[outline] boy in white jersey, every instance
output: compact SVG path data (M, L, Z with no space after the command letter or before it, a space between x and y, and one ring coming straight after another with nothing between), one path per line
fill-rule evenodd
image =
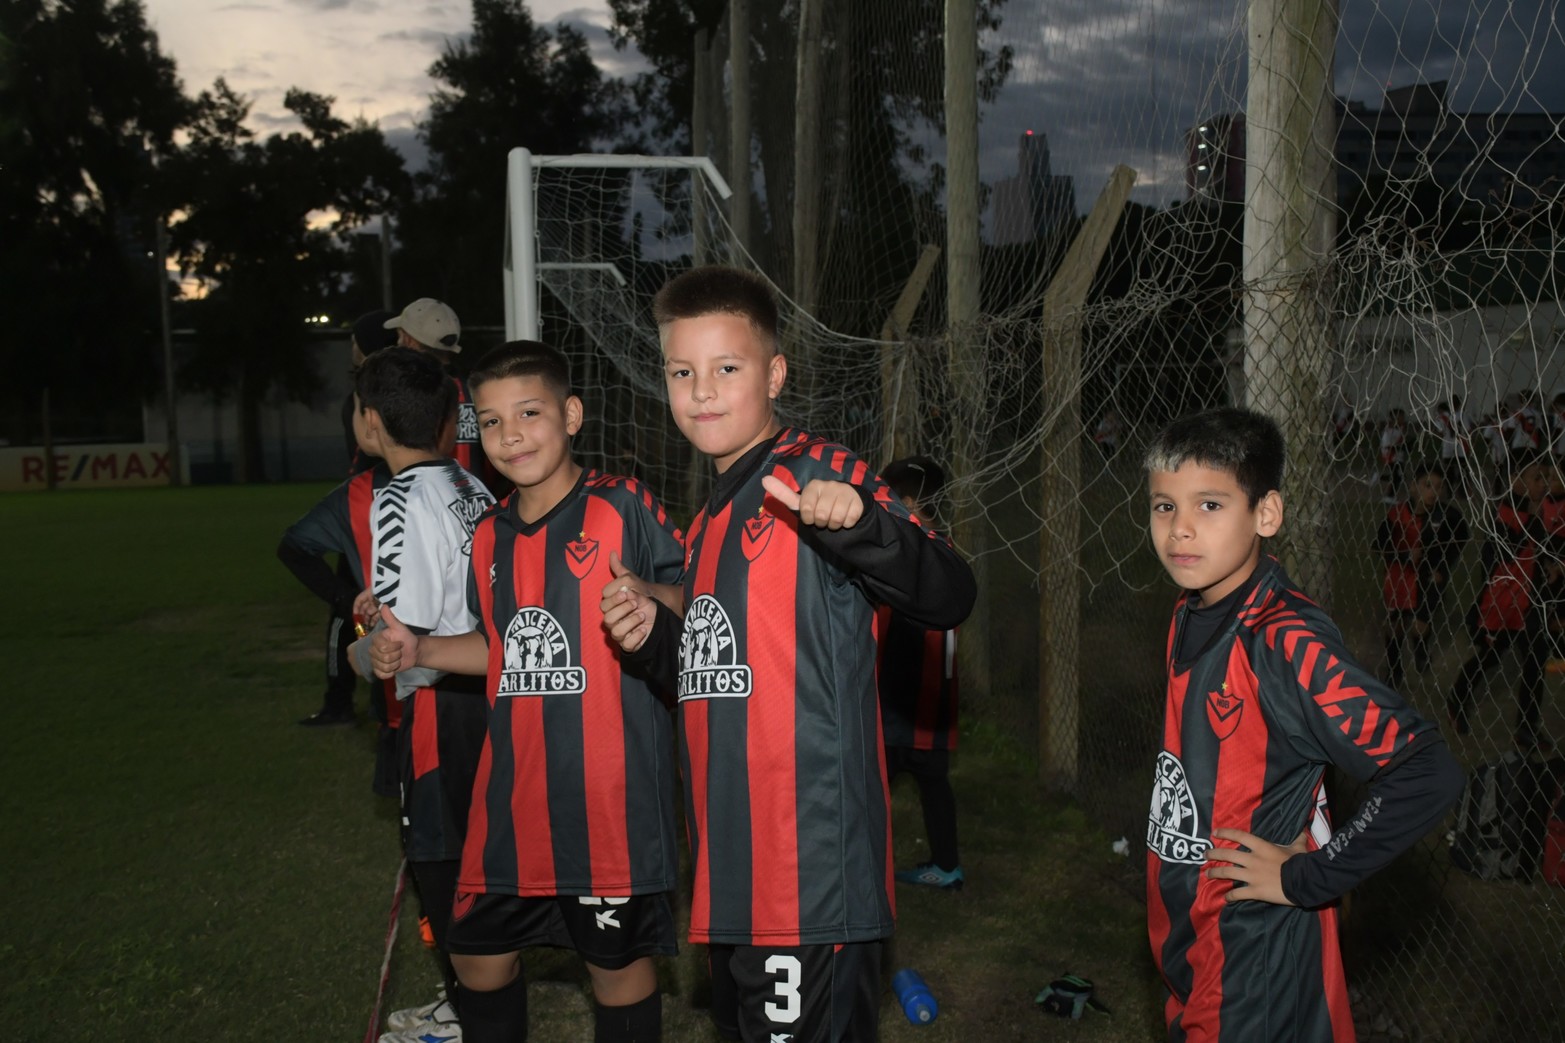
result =
M455 389L435 359L407 348L390 347L368 358L356 377L353 424L360 446L384 460L394 476L375 493L370 522L373 567L354 612L378 625L379 609L393 606L405 626L420 634L464 634L475 625L465 602L472 533L478 519L494 501L481 482L440 452L440 434L456 409ZM397 674L396 696L403 704L399 757L403 845L439 950L449 999L456 1001L456 979L445 953L445 937L458 873L474 777L485 731L484 680L413 668ZM369 656L371 641L365 637L349 649L355 670L368 679L375 675Z

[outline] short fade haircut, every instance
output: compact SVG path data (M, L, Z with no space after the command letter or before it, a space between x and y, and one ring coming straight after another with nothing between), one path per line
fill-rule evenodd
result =
M1146 472L1175 472L1187 461L1232 474L1246 496L1252 510L1266 494L1281 489L1286 455L1285 442L1279 426L1271 418L1252 410L1235 407L1218 407L1182 417L1167 425L1150 444L1143 460Z
M519 377L540 377L549 389L563 401L572 394L570 364L562 352L546 343L530 340L507 341L486 353L467 377L470 391L490 381Z
M764 346L773 352L777 351L779 336L779 308L775 292L764 277L748 271L726 266L712 265L692 269L672 279L659 290L653 301L653 314L660 331L676 320L716 314L734 315L746 319L758 334Z
M401 447L421 451L438 452L441 431L458 407L456 388L439 361L431 354L393 345L366 357L355 378L355 392L360 410L373 408L380 414L386 433Z

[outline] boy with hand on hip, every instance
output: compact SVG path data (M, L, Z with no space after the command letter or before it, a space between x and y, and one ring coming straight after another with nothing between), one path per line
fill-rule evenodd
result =
M1165 1011L1170 1041L1352 1041L1354 1032L1337 940L1336 900L1435 827L1460 795L1465 778L1435 728L1352 658L1330 618L1296 587L1262 545L1283 525L1284 440L1275 422L1253 411L1222 407L1176 420L1147 450L1152 542L1163 565L1182 590L1169 631L1165 721L1147 830L1149 930L1153 954L1168 991ZM1333 832L1326 813L1323 770L1331 763L1369 786L1370 796L1346 824Z
M575 949L585 960L594 990L596 1043L640 1043L661 1038L661 1001L653 958L677 951L671 895L676 885L672 719L664 699L646 681L623 670L620 650L603 631L600 606L607 590L655 591L629 572L662 584L678 583L684 565L681 538L659 504L638 482L585 469L573 460L570 440L583 424L583 403L571 390L568 362L558 351L541 343L516 340L486 354L469 378L485 453L516 490L480 521L474 535L466 601L480 628L457 636L420 637L399 624L399 612L388 612L373 655L382 677L413 666L487 675L487 735L480 758L448 943L463 987L461 1015L465 1043L513 1043L526 1038L528 1019L522 949L542 945ZM677 587L656 590L679 608Z
M683 617L635 589L609 591L603 621L631 657L678 687L687 826L694 870L690 941L710 945L714 1022L725 1038L800 1043L877 1039L880 943L894 931L889 803L875 681L874 607L882 602L931 628L952 628L967 616L976 595L971 571L946 541L917 523L884 482L846 448L780 423L774 408L788 371L779 349L777 300L763 278L737 269L704 266L665 284L654 301L672 413L683 434L716 464L716 487L687 532Z

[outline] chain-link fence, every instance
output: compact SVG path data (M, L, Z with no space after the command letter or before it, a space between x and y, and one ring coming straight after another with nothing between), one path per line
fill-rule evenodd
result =
M580 446L592 462L641 473L682 516L702 498L706 473L667 422L648 300L667 275L697 260L736 263L764 271L785 295L786 418L844 442L874 463L921 451L952 464L946 520L981 576L981 606L964 632L964 710L1027 746L1048 779L1076 794L1113 835L1142 835L1162 722L1165 642L1174 593L1148 543L1143 446L1165 422L1199 407L1235 401L1269 412L1288 434L1287 521L1275 548L1300 586L1329 609L1353 654L1440 726L1465 769L1500 796L1498 846L1478 858L1453 819L1344 902L1343 943L1363 1039L1565 1039L1565 891L1547 882L1550 800L1558 796L1565 640L1556 621L1565 502L1549 499L1565 429L1565 324L1558 313L1565 101L1554 72L1565 46L1552 9L1369 0L1349 5L1295 1L1215 8L1205 2L978 2L979 166L983 245L976 259L959 256L948 223L962 216L942 149L956 115L943 108L942 19L954 3L803 4L760 11L740 1L692 47L695 152L719 158L734 198L689 175L542 170L534 182L546 339L567 338L602 421ZM1365 795L1345 777L1333 777L1332 806L1339 823ZM961 281L976 280L979 315L961 314ZM821 55L800 61L799 26ZM749 27L734 47L732 18Z

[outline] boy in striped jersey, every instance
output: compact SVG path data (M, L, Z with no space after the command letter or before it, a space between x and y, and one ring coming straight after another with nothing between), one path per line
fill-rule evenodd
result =
M782 424L773 408L786 380L787 361L779 351L777 301L765 280L736 268L704 267L684 273L663 287L654 303L672 412L682 433L717 466L714 490L687 532L683 617L629 588L605 601L605 623L632 658L678 686L687 825L694 869L690 941L710 945L714 1022L726 1038L797 1043L877 1039L880 943L894 931L889 802L875 681L875 606L883 602L929 628L948 629L965 619L976 595L971 571L946 541L922 526L866 464L840 445Z
M602 629L604 591L630 585L652 592L627 570L649 578L676 607L683 560L681 538L658 502L636 481L582 468L572 457L570 439L583 425L583 401L571 392L568 364L559 351L537 342L516 341L489 352L470 376L485 453L516 490L480 522L474 536L467 602L481 628L458 636L421 638L400 627L393 611L376 647L377 671L384 675L412 665L487 675L488 732L477 772L449 945L463 987L461 1013L465 1043L512 1043L527 1037L527 1009L521 950L542 945L576 949L587 964L595 995L595 1039L600 1043L626 1043L659 1039L662 1007L653 957L676 952L671 893L676 885L672 719L664 698L644 680L622 670L621 654Z
M356 376L355 435L361 447L383 460L392 478L375 492L370 514L371 573L353 611L376 626L381 613L395 610L403 623L421 633L452 634L471 629L465 597L471 539L476 520L494 501L478 480L441 452L441 438L456 408L455 390L436 359L410 349L390 346L368 358ZM448 994L460 1011L453 973L443 954L484 723L481 676L458 677L440 671L409 669L394 674L403 714L398 737L403 846L439 951ZM349 650L356 672L367 678L375 674L369 656L372 640L364 637Z
M950 760L957 744L957 630L928 630L881 606L877 613L880 638L877 677L889 780L894 784L897 775L907 773L917 782L929 849L929 860L894 874L899 882L960 891L965 881L959 858L955 800L949 777ZM929 457L917 456L892 461L881 474L905 506L928 526L936 520L936 503L945 483L942 469Z
M1460 794L1464 777L1435 729L1350 656L1334 624L1261 549L1283 524L1283 438L1275 422L1250 410L1220 408L1182 418L1165 429L1147 450L1152 542L1162 563L1184 592L1176 606L1168 640L1167 701L1147 834L1149 925L1153 954L1168 991L1165 1009L1169 1040L1220 1043L1346 1041L1355 1038L1337 940L1336 899L1417 841L1441 819ZM1369 798L1335 834L1326 817L1323 768L1330 763L1369 786Z

